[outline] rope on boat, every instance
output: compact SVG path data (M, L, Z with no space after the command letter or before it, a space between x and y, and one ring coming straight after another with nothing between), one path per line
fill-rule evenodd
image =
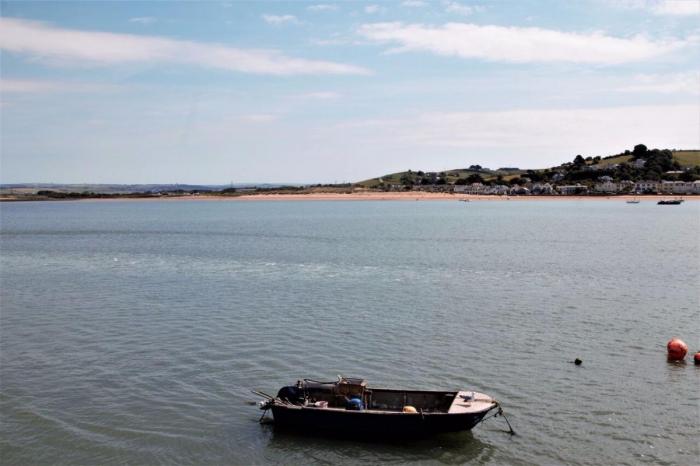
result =
M265 393L261 391L253 390L251 390L252 393L256 395L261 396L264 398L266 398L268 400L273 400L274 398L274 397Z

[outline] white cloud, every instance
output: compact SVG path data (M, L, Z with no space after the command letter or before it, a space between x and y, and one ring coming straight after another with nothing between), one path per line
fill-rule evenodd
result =
M617 89L624 92L650 92L666 94L683 93L694 95L700 95L700 71L695 72L677 73L668 75L654 74L648 74L638 75L621 87Z
M450 13L454 13L466 16L471 14L477 10L477 8L471 6L463 5L457 2L452 1L444 2L445 6L445 11Z
M312 11L334 11L338 9L338 5L326 4L317 4L315 5L311 5L307 7L307 10Z
M273 15L265 14L261 16L267 24L272 24L276 25L288 23L295 24L299 22L297 18L293 15Z
M486 149L511 153L535 154L564 157L577 153L590 154L610 154L642 141L653 147L681 147L694 148L700 146L700 114L696 105L662 105L658 106L641 106L567 109L531 109L502 111L430 113L398 119L363 122L352 125L346 125L344 129L355 137L364 139L367 144L390 144L403 147L413 147L418 152L449 148L464 151Z
M374 14L380 12L382 8L378 5L373 5L368 5L364 7L364 12L368 14Z
M662 0L654 3L651 10L656 14L661 15L673 15L677 16L696 15L700 14L700 0Z
M445 56L453 56L493 61L518 63L559 61L563 62L609 64L616 64L646 60L665 55L684 46L687 42L678 40L653 42L642 36L620 38L597 33L584 34L529 27L484 26L465 23L448 23L442 26L430 26L393 22L362 25L358 32L366 38L380 43L399 44L390 52L426 51Z
M406 0L401 3L401 6L409 8L419 8L427 6L427 2L422 0Z
M142 24L145 25L152 24L156 22L156 19L153 17L135 17L129 19L129 22L134 23Z
M53 64L64 65L99 65L103 66L142 63L148 64L171 63L220 69L237 72L277 75L311 75L344 74L365 75L370 74L369 70L357 66L333 62L288 57L279 51L235 48L226 45L173 39L154 36L135 35L56 28L42 23L10 18L0 18L0 49L7 52L29 55L34 58Z

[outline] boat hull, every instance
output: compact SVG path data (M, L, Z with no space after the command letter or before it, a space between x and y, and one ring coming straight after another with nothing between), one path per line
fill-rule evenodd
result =
M470 430L481 421L490 409L474 413L404 413L400 412L358 411L282 405L275 405L271 407L276 427L293 430L351 434L355 436L423 436L438 433L463 431Z

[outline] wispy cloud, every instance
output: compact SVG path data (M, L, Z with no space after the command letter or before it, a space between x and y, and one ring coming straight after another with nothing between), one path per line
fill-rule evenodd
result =
M269 24L278 25L287 23L294 24L298 24L299 22L296 16L287 14L288 15L276 15L264 14L262 16L263 20Z
M700 1L696 0L662 0L654 3L657 3L652 6L652 11L657 14L662 15L673 15L677 16L698 15L700 14Z
M129 19L129 22L134 23L136 23L146 25L152 24L156 22L156 18L152 17L135 17Z
M252 114L242 115L241 119L248 122L257 123L264 123L271 122L275 121L279 119L279 115L275 114L264 114Z
M0 93L27 93L48 92L56 90L60 88L58 84L50 81L32 80L10 79L2 78L0 81Z
M33 94L55 92L95 92L115 90L120 87L108 84L67 81L58 81L27 79L15 79L3 77L0 81L0 93L6 94L9 93L29 93Z
M464 5L454 1L444 1L445 11L449 13L453 13L465 16L470 15L475 12L479 10L479 7L470 6Z
M378 6L380 5L373 4L372 5L368 5L364 7L364 12L368 14L374 14L379 12L382 11L382 7Z
M339 93L330 91L318 91L316 92L311 92L299 95L298 97L303 99L326 100L334 100L339 98L342 96Z
M107 66L112 65L142 63L151 64L170 63L220 69L236 72L277 75L326 75L330 74L357 75L372 74L366 68L336 62L313 60L290 57L278 51L236 48L225 45L173 39L161 37L66 29L53 27L42 23L11 18L0 18L0 47L3 51L27 55L51 64Z
M334 11L338 9L338 5L326 4L314 4L316 5L311 5L307 7L307 10L312 11Z
M625 84L617 89L624 92L651 92L665 94L683 93L694 95L700 95L700 70L695 72L668 74L644 74L636 76Z
M523 63L534 62L564 62L606 64L618 64L653 59L681 48L688 43L682 40L654 42L642 36L620 38L597 33L584 34L537 28L490 26L462 23L448 23L442 26L430 26L393 22L361 25L358 32L363 36L378 43L397 44L390 52L426 51L441 55L501 62Z
M611 5L627 9L636 9L648 11L655 15L674 16L688 16L700 14L700 1L696 0L615 0Z
M427 2L422 0L406 0L401 3L401 6L409 8L419 8L427 6Z

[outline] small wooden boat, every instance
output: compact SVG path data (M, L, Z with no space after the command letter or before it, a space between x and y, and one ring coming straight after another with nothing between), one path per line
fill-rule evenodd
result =
M662 200L658 201L657 205L678 205L682 204L683 200L681 199L675 199L671 200Z
M309 379L299 380L297 384L281 388L275 398L260 392L253 392L267 399L259 403L260 409L272 411L275 426L301 431L340 432L351 435L390 436L407 436L470 430L482 421L489 412L496 410L495 415L503 414L499 402L487 395L471 391L436 391L370 388L364 379L339 377L336 382L320 382Z

